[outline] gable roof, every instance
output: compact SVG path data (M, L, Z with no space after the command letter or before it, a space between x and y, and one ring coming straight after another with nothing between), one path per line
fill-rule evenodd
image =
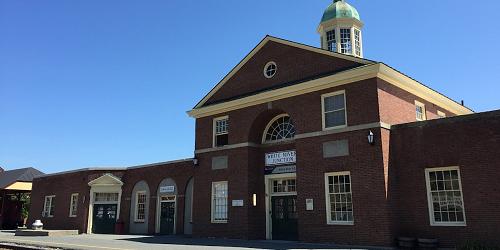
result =
M458 115L475 113L472 109L462 105L456 101L435 90L399 71L383 63L334 52L274 37L268 35L237 65L191 110L187 112L190 117L198 118L213 115L237 109L307 93L372 78L379 78L391 84L408 92L442 107ZM234 75L267 44L272 41L276 43L306 50L312 52L358 63L359 66L328 72L318 75L312 75L307 78L289 82L285 82L253 91L246 92L226 98L219 98L214 101L212 100L223 86L232 79Z
M16 182L32 182L33 178L44 175L44 173L34 168L30 167L29 168L25 168L5 171L0 173L0 189L3 189L7 187Z
M194 109L188 112L189 115L196 118L209 116L264 103L277 100L300 95L347 84L373 78L379 78L399 88L448 110L458 115L469 114L474 112L472 110L456 102L442 94L382 63L376 63L365 65L352 69L339 72L334 74L288 86L257 93L251 96L241 97L241 98Z
M231 79L246 63L270 41L306 50L329 56L351 61L359 63L363 65L377 63L374 61L368 60L352 56L330 51L315 47L291 41L267 35L255 48L251 50L249 54L244 57L218 84L199 102L195 106L193 109L196 109L204 106L204 105L217 91L223 87L225 83Z
M88 185L91 186L95 185L98 186L120 185L123 185L123 183L120 179L120 178L110 173L107 173L89 182Z

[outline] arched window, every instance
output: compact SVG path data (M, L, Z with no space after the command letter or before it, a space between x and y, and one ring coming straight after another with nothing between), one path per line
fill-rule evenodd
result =
M263 143L270 142L274 142L289 139L293 139L295 135L295 128L291 119L289 115L283 114L273 118L267 126L263 138Z

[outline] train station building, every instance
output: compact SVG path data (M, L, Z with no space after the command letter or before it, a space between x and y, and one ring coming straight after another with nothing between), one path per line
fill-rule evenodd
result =
M321 47L314 47L274 37L268 35L237 65L188 113L196 122L195 152L192 159L123 168L101 169L83 169L42 176L33 180L31 220L41 219L47 229L77 229L83 233L181 234L203 237L284 240L375 246L393 246L398 236L438 239L441 246L452 246L466 240L478 240L499 243L500 226L500 111L477 113L407 75L383 63L363 58L362 21L356 9L343 0L336 0L325 10L318 28Z

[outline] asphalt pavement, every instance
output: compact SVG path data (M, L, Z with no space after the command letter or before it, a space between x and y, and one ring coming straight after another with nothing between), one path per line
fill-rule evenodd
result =
M138 249L142 250L169 249L175 250L179 249L185 250L196 249L277 249L369 249L367 248L358 248L344 247L326 244L316 244L282 241L276 241L254 240L250 241L244 240L215 239L199 238L190 238L179 236L150 236L128 235L103 235L93 234L89 235L85 234L68 236L51 236L47 237L19 236L14 236L14 232L0 232L0 243L13 243L21 245L32 246L43 248L61 249L96 250L127 250Z

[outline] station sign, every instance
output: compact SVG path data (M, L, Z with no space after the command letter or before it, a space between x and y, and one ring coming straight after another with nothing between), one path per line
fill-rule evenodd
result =
M175 186L160 186L160 188L159 192L162 193L171 193L175 192Z
M275 174L288 173L292 173L296 172L296 150L290 150L288 151L284 151L268 153L265 154L265 174Z

